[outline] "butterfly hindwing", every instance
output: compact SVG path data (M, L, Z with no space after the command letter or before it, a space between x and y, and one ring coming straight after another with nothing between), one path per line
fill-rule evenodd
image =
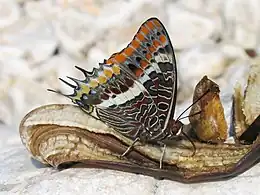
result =
M114 54L107 60L100 64L99 68L89 72L79 68L85 75L86 79L82 81L74 80L77 84L72 95L67 96L80 106L92 105L96 107L97 114L100 119L107 124L130 138L143 137L146 141L162 139L169 121L173 117L176 99L177 74L176 65L173 48L168 35L162 23L157 18L152 18L143 23L131 42L126 48L119 52Z

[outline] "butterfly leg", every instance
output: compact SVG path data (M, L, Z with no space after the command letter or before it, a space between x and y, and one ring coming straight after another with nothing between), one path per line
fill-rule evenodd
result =
M163 163L163 159L165 154L166 148L166 144L164 144L162 154L160 158L160 166L159 164L160 169L162 169Z
M183 125L181 128L181 132L184 136L185 137L189 140L193 147L193 152L191 156L192 157L195 155L196 151L196 147L194 143L190 138L183 130Z
M123 154L119 155L122 157L123 157L129 153L132 149L133 148L135 143L141 139L138 137L137 137L133 142L126 150Z

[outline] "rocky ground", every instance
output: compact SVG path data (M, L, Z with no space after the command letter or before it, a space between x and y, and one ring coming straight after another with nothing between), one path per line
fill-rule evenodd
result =
M260 166L258 165L242 175L229 181L188 185L181 184L170 181L159 181L150 177L107 170L96 169L68 170L60 172L49 167L45 167L30 158L29 154L21 143L18 128L20 122L24 115L34 108L51 103L71 103L66 98L47 92L46 88L59 89L65 92L70 92L67 86L58 81L58 77L72 76L82 78L81 73L74 68L75 65L90 70L112 54L124 48L132 38L142 22L151 17L157 16L164 24L167 29L176 53L178 72L178 103L176 113L180 113L190 103L194 87L205 74L220 85L222 99L227 113L230 109L233 88L238 81L243 85L246 80L249 65L259 63L259 34L260 2L256 0L227 0L195 0L191 1L183 0L116 0L112 1L100 0L0 0L0 167L0 194L168 194L260 194L258 186L260 174Z

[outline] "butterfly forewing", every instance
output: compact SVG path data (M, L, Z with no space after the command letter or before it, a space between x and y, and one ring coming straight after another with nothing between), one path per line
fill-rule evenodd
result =
M154 140L159 140L165 137L165 133L169 120L173 118L174 110L176 99L177 73L174 52L168 35L162 23L157 18L151 18L142 24L140 28L128 46L120 52L114 54L107 60L100 64L99 68L89 72L79 69L84 72L86 79L83 81L76 81L78 87L75 88L74 94L69 97L80 106L93 105L96 107L97 114L100 119L115 129L131 138L135 138L139 137L147 141Z

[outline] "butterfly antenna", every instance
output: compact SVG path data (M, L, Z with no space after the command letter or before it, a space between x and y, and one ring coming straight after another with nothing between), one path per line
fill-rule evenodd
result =
M180 114L176 120L179 120L184 113L188 110L195 104L200 100L209 92L210 92L210 89L209 89L201 96L189 106Z
M205 96L210 90L209 88L204 94L201 95L203 96L201 96L188 107L182 112L176 120L177 121L184 118L196 115L201 113L201 111L199 111L195 113L188 116L182 117L181 116L190 108ZM181 131L181 132L186 139L192 144L193 148L193 152L191 156L191 157L195 155L196 151L196 147L194 143L191 139L183 130L183 126L182 124Z
M182 119L194 116L201 113L203 111L199 111L195 113L190 115L178 118L178 120L182 120Z

